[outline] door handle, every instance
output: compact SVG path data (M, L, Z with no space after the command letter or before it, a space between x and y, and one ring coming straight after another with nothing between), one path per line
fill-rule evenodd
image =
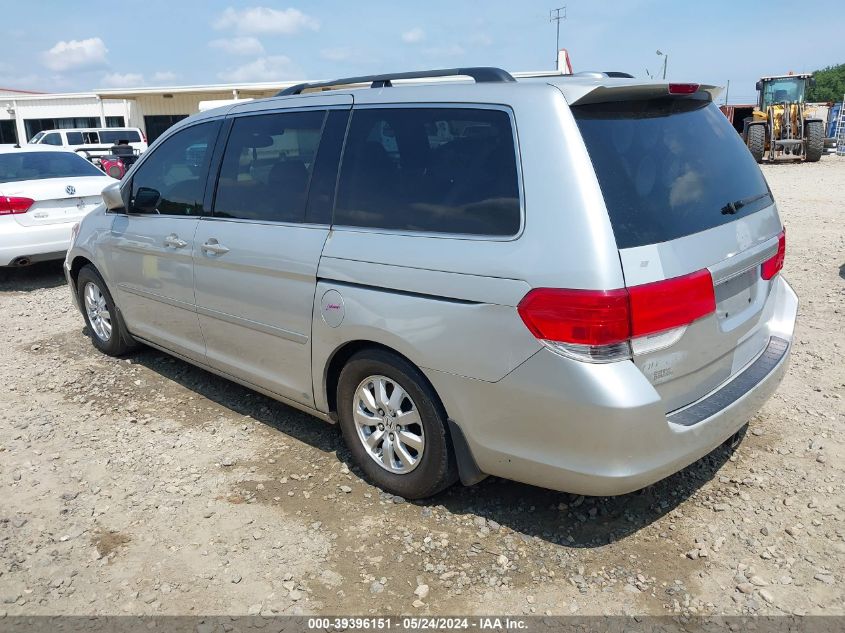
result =
M230 249L222 245L214 238L209 238L201 247L204 252L216 255L222 255L230 251Z
M181 239L174 233L167 236L164 240L164 245L168 247L177 248L183 248L187 246L187 242Z

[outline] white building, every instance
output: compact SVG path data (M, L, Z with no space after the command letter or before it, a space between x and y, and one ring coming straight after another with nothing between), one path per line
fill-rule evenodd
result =
M46 94L0 88L0 143L24 142L41 130L77 127L116 127L127 126L140 128L151 142L174 123L199 111L200 102L207 101L272 97L280 90L297 82L265 83L125 89L105 89L82 93Z
M271 97L282 89L306 80L299 81L214 85L179 86L124 89L104 89L78 93L52 94L0 88L0 143L25 142L41 130L80 127L140 127L150 143L175 122L200 111L199 104L204 101L221 101ZM556 75L557 71L512 73L517 77ZM559 60L564 73L571 73L571 65L563 49Z

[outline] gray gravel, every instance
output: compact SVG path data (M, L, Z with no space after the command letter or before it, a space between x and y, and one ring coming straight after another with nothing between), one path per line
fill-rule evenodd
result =
M145 350L120 361L97 354L83 333L81 317L71 306L58 263L0 273L0 555L0 614L491 613L647 613L656 614L845 613L845 497L843 487L845 223L842 216L845 160L827 157L816 165L780 165L764 167L788 228L786 275L801 296L800 323L791 367L782 387L751 422L750 431L736 451L721 448L688 469L641 492L614 498L584 498L490 478L470 489L456 487L426 503L410 503L369 486L352 465L336 429L158 352Z

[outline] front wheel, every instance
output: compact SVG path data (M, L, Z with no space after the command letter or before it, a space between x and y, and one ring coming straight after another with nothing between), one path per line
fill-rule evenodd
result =
M824 127L822 121L811 121L806 124L805 131L805 160L808 162L815 162L819 161L823 153L824 147Z
M457 469L448 433L446 416L433 390L419 371L403 358L382 350L369 350L354 355L342 370L338 383L337 394L338 415L344 438L356 463L375 484L389 492L411 500L431 496L457 481Z
M756 125L752 125L748 128L747 137L747 145L749 150L757 163L762 163L765 150L765 126L758 124Z
M127 331L124 324L105 283L97 271L91 265L86 265L80 270L77 280L77 291L80 306L94 346L103 353L113 356L120 356L135 348L136 344Z

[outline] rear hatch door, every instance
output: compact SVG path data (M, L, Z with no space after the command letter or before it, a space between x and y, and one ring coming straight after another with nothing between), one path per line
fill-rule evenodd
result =
M576 104L571 107L593 163L614 231L627 287L680 277L706 269L713 277L716 311L686 326L632 341L634 361L659 392L667 413L699 399L737 373L763 351L766 345L765 310L772 284L761 276L761 263L776 254L782 225L765 179L736 131L703 91L681 97L667 94L655 97L652 90L649 97Z

